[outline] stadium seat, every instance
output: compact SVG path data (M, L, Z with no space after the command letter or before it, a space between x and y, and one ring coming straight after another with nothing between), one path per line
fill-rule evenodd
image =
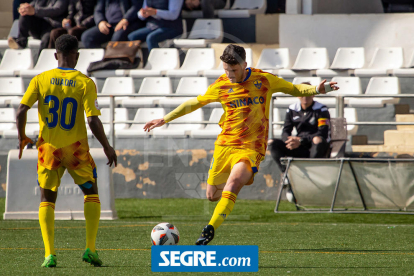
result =
M207 125L204 129L200 129L192 130L191 133L191 137L196 138L217 138L218 134L220 134L222 130L220 126L218 124L224 112L223 108L214 108L211 113L209 120L209 122L213 122L215 124L207 124Z
M97 83L97 79L94 77L90 77L90 79L94 82L96 87L97 93L100 93L99 88Z
M359 77L335 77L330 81L334 82L338 82L337 86L339 87L339 90L329 92L328 95L343 95L362 94L361 82ZM335 98L323 97L324 96L320 97L316 96L315 100L329 107L336 107L336 100ZM348 97L344 99L344 104L349 104L350 97L349 99Z
M368 68L355 69L354 75L360 77L386 76L392 73L390 69L397 69L402 67L404 59L403 54L403 49L400 47L393 47L389 48L376 48L374 55L368 67Z
M139 108L134 118L134 122L142 122L137 124L132 124L128 129L117 130L115 134L117 138L127 138L144 137L150 135L152 131L148 133L143 130L144 124L143 122L147 122L154 119L161 118L165 117L165 110L162 108ZM165 125L158 129L165 129L167 125Z
M270 48L268 49L263 49L260 56L256 66L256 68L264 70L273 70L272 73L277 74L278 69L285 69L289 68L290 64L289 49L287 48Z
M358 122L358 120L357 113L355 108L344 108L344 118L346 119L347 123L347 129L348 135L356 135L358 130L358 125L353 125L348 123ZM330 117L332 118L336 118L336 108L329 108Z
M25 91L23 79L19 77L3 77L5 78L0 78L0 97L1 95L2 94L16 93L20 93L23 95ZM0 107L5 107L11 104L11 101L14 100L18 101L20 104L21 97L15 96L2 96L0 99Z
M36 50L40 48L41 44L41 40L33 38L34 37L28 37L28 45L27 43L28 48L32 49L36 49Z
M410 60L408 65L407 68L397 68L392 70L392 75L398 77L414 77L414 51L413 53Z
M110 121L110 109L108 108L102 108L101 111L100 109L101 113L100 119L103 125L106 136L109 136L110 132L110 123L106 123ZM115 108L114 113L114 120L117 121L127 121L128 119L128 110L125 108ZM115 133L120 130L126 129L128 128L128 124L124 123L118 123L114 124ZM88 126L87 129L87 133L89 138L93 136L93 135L91 131Z
M108 95L125 94L133 94L135 93L135 89L133 79L129 77L110 77L105 80L101 95L102 94ZM100 107L109 107L110 101L109 97L100 97L99 96L98 101ZM125 97L116 97L115 100L115 105L117 106L121 104L123 99L127 98Z
M104 49L98 48L100 49L79 49L79 58L76 66L75 69L81 72L86 75L88 74L87 71L88 66L89 67L90 63L102 60L102 59L104 55Z
M203 124L188 124L188 122L203 122L203 109L198 109L193 112L178 118L174 120L174 124L170 124L164 129L154 129L153 132L154 137L158 138L159 137L173 137L182 138L186 137L190 135L192 130L198 130L204 128Z
M325 78L331 78L337 76L347 76L354 73L349 71L352 70L363 68L365 64L365 51L363 47L358 47L356 48L339 48L336 53L335 57L329 69L320 69L316 71L316 75Z
M11 122L15 121L16 114L15 113L15 109L13 108L0 108L0 135L5 131L9 130L16 129L16 124L14 123L6 123L7 121L11 121Z
M39 133L39 126L38 121L39 123L38 113L38 109L36 108L32 108L28 110L27 115L27 122L25 130L26 134L29 138L36 138L36 137ZM18 137L18 133L17 129L13 128L15 129L11 129L5 130L3 132L3 137L6 138L12 138L16 139ZM12 118L13 121L16 118Z
M186 56L182 66L178 69L174 70L168 70L166 74L167 76L172 77L178 78L188 76L197 76L201 74L201 71L213 69L215 65L215 54L214 49L208 48L203 48L199 49L189 49Z
M189 11L183 10L182 13L183 18L203 18L203 14L202 10L195 10ZM226 0L226 3L224 8L223 9L225 10L230 8L231 0ZM214 13L214 15L218 15L218 10L215 10Z
M122 100L122 106L127 108L148 107L152 107L158 105L160 100L164 97L151 97L151 95L158 94L166 94L164 95L172 94L172 87L170 78L166 77L146 77L143 81L137 94L144 95L148 95L148 97L132 97L126 98Z
M328 52L326 48L302 48L299 52L295 62L292 69L280 69L277 74L284 78L293 78L299 76L306 76L310 75L311 71L312 70L325 69L329 67L329 61Z
M222 62L221 61L217 69L207 70L204 71L203 75L208 78L217 78L224 74L224 71ZM253 65L252 49L250 48L245 48L246 53L246 57L247 67L252 67Z
M396 77L372 77L369 82L367 88L365 92L366 95L370 95L393 94L397 95L401 93L400 88L399 79ZM378 98L375 97L371 98L351 98L350 97L348 107L382 107L387 104L398 104L400 99L398 98Z
M279 107L287 108L288 107L292 104L297 102L299 100L295 97L290 96L292 97L279 97L275 98L274 102L274 106ZM300 84L304 82L309 82L314 86L319 85L321 81L321 77L314 77L308 76L310 77L295 77L292 82L294 84ZM275 94L278 95L287 95L281 92L279 92Z
M152 49L149 55L147 63L143 69L134 69L129 71L129 75L134 78L155 77L162 76L166 74L166 70L171 70L178 69L180 65L179 54L178 50L173 48L169 49L170 48L159 48L157 49Z
M194 24L192 29L187 39L174 39L173 42L175 47L182 48L193 48L197 47L202 48L208 47L207 46L212 43L221 43L223 39L223 25L221 19L197 19Z
M250 17L250 15L255 14L264 14L266 10L267 6L267 1L265 0L257 0L253 1L249 0L236 0L230 10L225 10L225 9L217 11L220 18L237 18Z
M20 49L22 50L7 49L4 54L0 64L0 77L12 77L16 75L19 75L19 71L33 68L33 62L32 53L30 49Z
M181 78L176 91L175 94L181 95L185 94L192 95L191 97L167 97L159 100L159 105L162 107L176 107L187 100L197 96L205 93L208 87L208 81L206 77L185 77Z
M58 63L54 55L57 51L54 49L43 49L40 54L37 62L33 69L23 70L20 71L20 76L26 78L32 78L41 73L58 67Z

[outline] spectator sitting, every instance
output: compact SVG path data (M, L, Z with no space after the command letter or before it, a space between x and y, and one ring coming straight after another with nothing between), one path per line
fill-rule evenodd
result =
M70 0L68 11L68 17L62 20L62 28L57 28L52 30L50 35L50 39L48 47L54 49L55 47L55 42L58 37L64 34L74 35L80 42L82 33L95 25L93 13L94 13L94 8L96 4L96 0Z
M138 14L139 19L147 22L146 27L136 30L128 35L128 40L137 40L146 41L148 46L148 51L154 48L159 48L158 43L170 39L177 37L183 33L183 29L181 13L183 2L183 0L144 0L144 3Z
M269 140L271 154L283 174L287 167L281 164L280 158L288 156L290 157L313 158L320 158L325 157L329 148L329 125L330 115L327 107L319 102L313 100L314 96L299 97L300 101L290 106L287 111L281 139ZM297 136L292 136L292 131L295 126L297 132ZM289 200L288 193L291 193L290 187L288 187L287 195ZM311 83L302 83L306 85ZM289 184L285 182L284 185Z
M226 5L226 0L185 0L185 4L184 5L183 10L189 11L198 10L202 10L203 14L203 18L214 18L214 10L221 9L223 9Z
M142 7L142 0L98 0L94 14L94 19L96 26L85 31L82 35L81 40L86 48L100 48L103 43L110 41L128 41L128 34L134 30L138 29L144 25L138 18L137 13L140 7Z
M19 24L19 33L17 38L9 37L8 42L10 48L15 49L26 48L27 46L29 35L41 40L40 51L48 46L50 35L50 31L54 28L59 28L63 19L67 14L69 0L51 0L47 1L41 0L36 0L29 3L24 3L20 5L18 10L20 15Z

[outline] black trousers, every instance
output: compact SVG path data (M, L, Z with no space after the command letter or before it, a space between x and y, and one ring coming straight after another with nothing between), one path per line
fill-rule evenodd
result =
M41 39L40 51L48 46L50 36L50 32L53 28L47 21L41 18L34 16L21 16L19 20L19 34L16 40L19 45L23 48L26 48L27 46L28 37L31 35L36 39Z
M274 139L270 147L270 151L273 158L282 172L286 171L286 166L281 164L280 158L285 157L313 158L322 158L326 156L327 151L329 148L329 143L324 139L322 139L322 142L318 144L313 143L308 147L301 145L297 148L292 150L287 149L285 142L279 139Z

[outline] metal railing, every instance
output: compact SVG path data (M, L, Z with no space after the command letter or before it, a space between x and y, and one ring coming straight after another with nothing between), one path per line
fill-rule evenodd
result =
M153 98L157 97L164 98L177 98L181 97L186 98L196 97L199 95L177 94L111 94L113 95L105 94L97 94L98 98L108 98L110 99L109 103L110 115L109 121L103 121L102 124L109 124L109 142L115 149L115 124L144 124L145 122L130 120L122 121L115 121L115 98L120 97L138 98L143 97L149 97ZM345 105L345 98L414 98L414 94L405 94L391 95L387 94L379 95L369 95L361 94L357 95L353 94L345 95L331 95L317 95L316 98L336 98L336 117L343 117ZM347 122L348 125L373 125L371 126L382 125L394 126L401 125L414 125L414 122L371 122L367 121L365 122ZM269 125L283 125L284 121L273 122L273 118L274 98L291 97L293 96L286 94L281 95L277 94L278 95L273 94L270 102L269 117ZM198 121L194 122L185 122L185 124L217 124L216 122L206 121ZM22 97L22 94L11 93L9 94L3 93L0 97L6 97L15 96ZM269 139L273 139L273 127L269 127ZM1 123L15 123L15 121L1 121ZM170 122L167 124L180 124L183 122ZM37 122L26 122L29 123L39 123Z

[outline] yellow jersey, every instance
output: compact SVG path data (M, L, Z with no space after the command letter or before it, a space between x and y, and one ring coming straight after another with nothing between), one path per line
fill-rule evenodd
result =
M56 169L62 165L72 169L78 169L86 165L89 160L89 148L87 140L87 133L85 124L84 111L87 117L101 115L97 102L97 92L95 84L92 80L77 70L66 68L58 68L41 73L33 78L20 104L22 104L32 107L35 102L38 101L38 109L40 130L37 145L39 152L39 164L49 169ZM63 160L70 155L75 156L77 160Z
M211 102L220 102L224 108L224 113L220 120L219 124L222 129L215 143L216 145L236 147L242 149L252 149L259 153L264 155L266 150L267 145L269 122L269 113L270 101L274 92L282 92L296 97L303 96L308 96L316 94L316 87L307 85L295 85L280 78L275 75L253 68L247 68L247 75L244 81L240 83L231 83L225 74L221 76L210 86L205 94L197 97L197 99L201 105L205 105Z

